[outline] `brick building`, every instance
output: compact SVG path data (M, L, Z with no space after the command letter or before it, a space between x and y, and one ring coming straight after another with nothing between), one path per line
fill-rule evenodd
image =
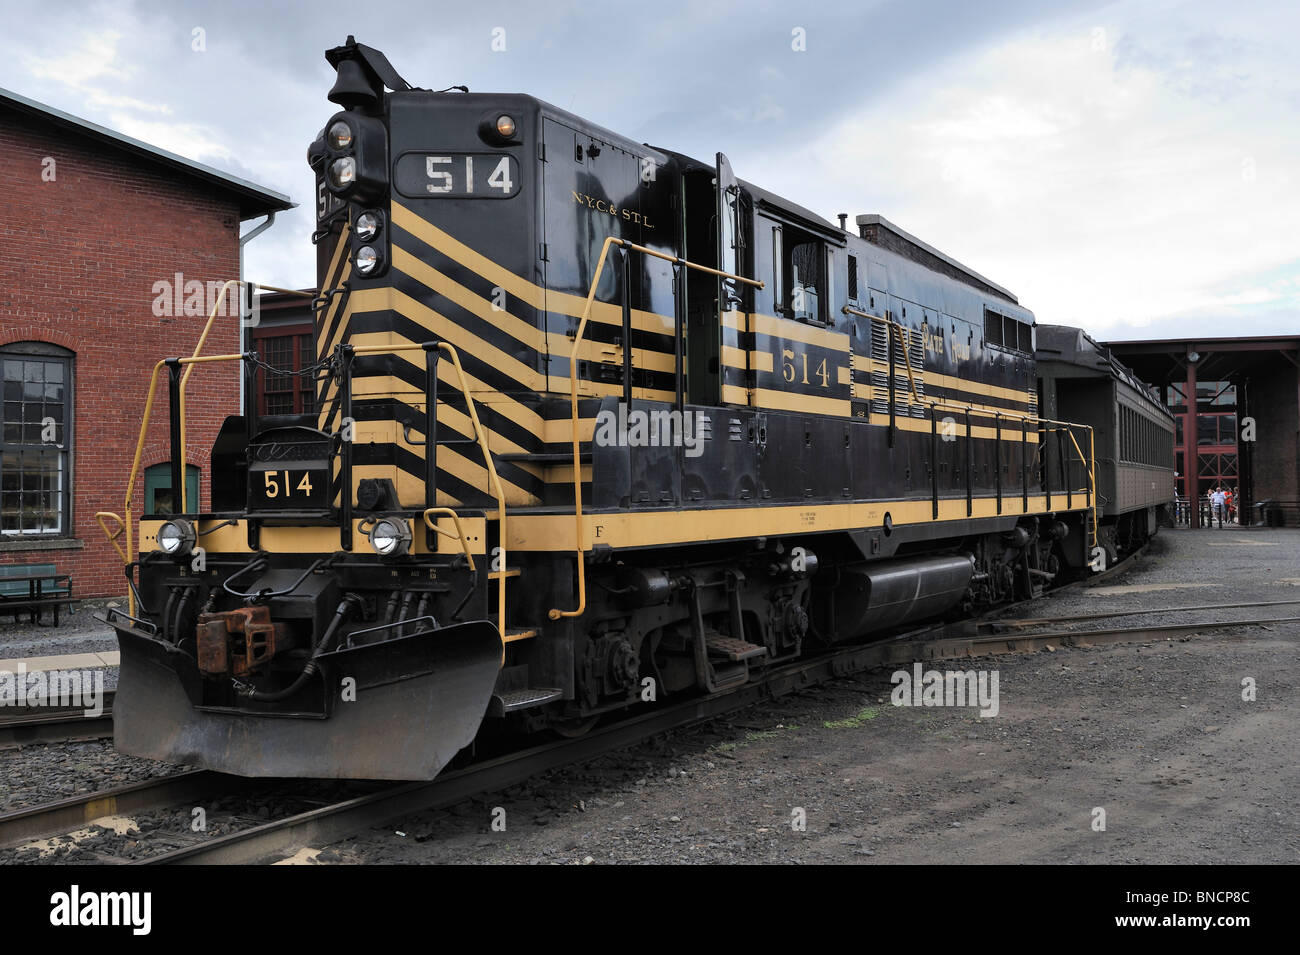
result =
M255 350L268 365L286 372L283 376L264 371L258 374L256 385L258 415L311 413L316 410L314 385L312 377L296 374L315 362L315 339L312 307L309 299L302 296L279 293L267 293L260 296L258 322L246 330L245 350Z
M121 595L125 590L121 562L94 520L97 511L121 512L152 370L157 359L192 354L222 282L240 277L240 222L293 207L286 197L0 89L0 146L13 182L0 199L0 361L3 398L0 438L0 564L54 564L60 574L71 574L76 597ZM206 509L209 498L208 452L225 415L238 412L240 383L235 365L199 365L187 390L187 483ZM146 439L132 512L169 510L171 498L166 383L163 378ZM218 319L204 353L234 352L241 342L238 304L233 302Z

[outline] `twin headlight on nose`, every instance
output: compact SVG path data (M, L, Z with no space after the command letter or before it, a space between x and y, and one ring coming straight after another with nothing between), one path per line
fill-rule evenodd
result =
M197 535L193 524L187 520L179 519L174 519L163 524L157 531L156 538L159 548L170 557L181 558L188 556L193 550L197 539Z
M400 557L409 552L412 536L410 525L406 520L398 518L380 518L366 531L369 541L375 552L382 557ZM166 522L157 531L156 538L159 549L169 556L177 559L186 557L193 551L197 538L195 526L185 519L175 519Z
M397 518L379 518L366 532L374 551L382 557L397 557L405 555L409 550L412 538L411 530L407 521Z
M368 210L357 215L353 225L353 234L357 242L353 256L353 266L361 276L371 276L381 271L384 261L383 245L375 241L383 231L384 217L382 212Z
M387 135L382 120L349 110L335 115L325 127L323 150L319 139L309 152L309 160L315 168L323 168L325 183L331 193L340 198L356 204L381 204L388 194ZM364 208L355 214L353 223L352 262L354 272L360 277L375 277L384 270L386 263L386 244L383 240L385 217L382 211Z

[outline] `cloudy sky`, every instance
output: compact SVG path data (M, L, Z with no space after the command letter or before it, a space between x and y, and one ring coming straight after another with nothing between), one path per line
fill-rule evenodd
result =
M878 212L1015 292L1042 322L1077 324L1110 339L1300 331L1300 70L1293 47L1300 30L1300 6L1267 2L980 2L726 2L395 2L59 2L1 1L0 86L288 194L301 205L248 247L247 277L286 287L314 285L307 145L334 108L325 98L334 76L321 54L350 34L382 50L411 85L531 93L631 137L705 158L724 150L738 175L826 215Z

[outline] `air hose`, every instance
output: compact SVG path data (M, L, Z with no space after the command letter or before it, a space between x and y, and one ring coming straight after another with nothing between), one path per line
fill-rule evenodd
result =
M356 599L352 594L344 597L336 609L335 614L321 639L301 672L289 686L277 691L260 691L250 685L236 683L236 691L250 699L261 702L277 702L288 698L299 692L318 671L317 661L333 642L339 628Z

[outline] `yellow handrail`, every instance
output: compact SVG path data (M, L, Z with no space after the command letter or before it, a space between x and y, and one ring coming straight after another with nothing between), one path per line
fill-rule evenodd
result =
M1072 433L1072 426L1058 427L1053 430L1064 430L1069 437L1080 458L1081 463L1085 464L1089 481L1089 487L1092 497L1092 505L1090 509L1092 513L1093 546L1097 546L1098 530L1097 510L1098 504L1095 483L1094 466L1093 462L1085 458L1079 444ZM1092 427L1084 425L1076 425L1082 427L1088 427L1090 432L1090 448L1096 449L1092 442Z
M117 542L118 538L122 536L127 527L121 517L111 512L96 512L95 517L109 542L123 559L124 566L130 562L128 555ZM105 522L104 518L111 518L117 522L118 526L115 532L110 531ZM129 546L129 534L128 536L128 548Z
M507 559L506 516L505 496L495 466L457 350L448 342L438 342L439 349L447 353L453 363L461 389L466 397L468 410L498 504L501 556L503 568ZM126 521L108 511L96 516L111 517L120 524L117 534L111 534L101 518L100 525L126 564L130 564L132 551L131 536L127 530L125 554L116 544L116 537L130 526L132 496L150 420L160 371L168 363L165 359L155 364L152 374L139 436L128 482L124 508ZM192 372L191 365L243 359L242 354L207 356L198 355L216 312L215 308L194 355L189 358L179 359L178 364L186 367L181 394L182 450L184 446L184 382ZM423 345L388 346L356 346L354 353L368 353L422 350ZM505 636L505 613L506 579L504 573L499 579L499 626ZM135 612L133 594L128 594L131 614ZM232 281L223 286L222 295L236 282ZM471 571L475 566L467 550ZM183 500L181 513L187 513Z
M292 290L238 280L228 280L221 288L191 358L196 359L200 356L216 317L226 297L228 290L237 285L255 284L259 288L263 288L275 292L314 298L316 291ZM179 391L181 447L181 471L183 479L186 471L186 410L185 395L188 382L193 369L187 368L181 380ZM178 513L184 514L188 512L186 481L182 479L180 493L180 509Z
M97 519L102 515L112 517L122 524L120 532L125 531L126 541L125 555L118 547L119 554L124 557L124 565L130 563L133 550L132 543L131 525L133 492L148 431L160 371L166 364L167 360L160 360L155 365L152 373L139 435L127 486L124 505L125 520L107 511L96 515ZM179 360L180 365L188 365L218 361L242 360L242 354L194 357ZM135 613L133 592L128 592L129 612ZM100 524L111 544L117 535L111 535L101 519ZM184 501L179 513L185 513ZM184 444L182 439L182 456Z
M585 612L586 600L585 571L585 549L582 538L582 488L580 458L577 361L586 327L610 246L617 245L701 272L739 281L761 289L766 285L761 281L747 278L689 261L682 258L609 236L604 241L570 352L569 360L572 431L573 472L575 502L575 544L578 580L578 605L572 612L553 608L547 613L550 620L579 617ZM632 347L629 340L623 344L626 349ZM679 328L674 334L682 334Z
M498 504L499 540L501 566L503 571L507 568L507 525L505 495L489 447L486 435L476 412L476 405L469 388L457 349L448 342L439 341L437 346L452 359L462 393L466 397L467 410L483 455L493 492ZM354 354L388 353L402 351L423 350L423 345L375 345L371 346L354 346ZM506 577L503 573L498 579L498 624L502 638L506 638ZM426 446L426 454L435 453L433 446ZM433 436L425 435L426 442L430 441Z
M470 571L475 573L476 567L458 515L454 510L448 507L434 507L426 509L423 513L423 518L427 527L436 533L451 537L451 533L440 528L433 522L432 515L449 517L453 522L456 529L456 535L461 544L464 555L467 560Z
M125 520L110 512L100 512L95 515L104 533L123 559L125 565L130 563L133 551L132 536L130 529L133 492L150 420L159 371L167 364L164 359L154 366L136 450L128 480L124 506ZM242 355L199 357L229 289L237 285L255 284L259 287L275 292L314 298L317 292L288 289L237 280L229 280L222 285L192 356L188 359L181 359L179 364L188 365L206 361L240 359ZM180 432L181 474L185 474L186 464L185 457L186 445L185 388L193 368L187 367L180 386ZM180 513L186 513L188 509L186 482L182 478L180 492ZM116 534L111 534L103 521L103 517L110 517L119 522L120 527ZM126 538L125 554L116 543L116 539L124 533ZM135 614L134 591L128 593L130 613Z

